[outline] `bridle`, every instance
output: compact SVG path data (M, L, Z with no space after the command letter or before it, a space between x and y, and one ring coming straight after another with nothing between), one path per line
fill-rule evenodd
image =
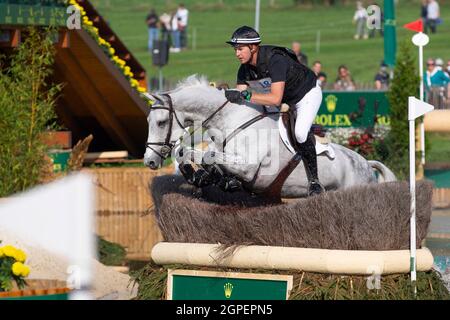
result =
M172 99L169 94L163 94L163 96L167 98L168 102L168 107L162 106L152 106L150 110L165 110L169 111L169 126L167 134L164 142L147 142L145 147L150 149L154 152L160 157L164 160L168 158L171 152L175 145L175 143L178 139L174 141L171 141L170 138L172 134L173 120L174 117L180 127L180 128L184 128L174 108ZM228 102L227 100L203 122L203 126L207 124L215 115L223 109ZM152 145L162 146L159 152L152 147ZM191 137L197 129L192 132L187 134Z
M167 134L164 142L147 142L145 147L150 149L163 159L168 158L172 150L175 145L176 140L171 142L170 138L172 134L173 120L174 117L181 129L183 126L176 113L173 107L173 103L171 98L169 94L163 94L168 100L168 107L162 106L152 106L150 110L167 110L169 113L169 126ZM155 150L152 146L162 146L160 151Z
M163 96L167 98L168 102L168 107L162 106L152 106L150 110L165 110L169 111L169 126L167 134L164 142L147 142L145 147L150 149L154 152L160 157L164 160L168 158L177 140L173 141L169 140L172 134L173 120L174 117L180 127L180 128L184 128L175 111L173 107L173 103L172 99L169 94L163 94ZM235 136L256 122L270 115L287 113L283 111L269 112L265 106L263 106L264 112L241 125L230 134L226 137L222 144L222 150L224 150L227 143ZM226 106L229 101L227 100L208 117L203 122L202 128L218 113ZM154 149L152 145L162 146L159 152ZM195 131L199 129L198 127L197 129L190 133L188 133L191 137Z

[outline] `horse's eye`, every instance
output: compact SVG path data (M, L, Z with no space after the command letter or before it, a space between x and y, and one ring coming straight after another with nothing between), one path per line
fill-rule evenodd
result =
M159 127L163 127L167 124L167 120L162 120L164 121L158 121L157 124Z

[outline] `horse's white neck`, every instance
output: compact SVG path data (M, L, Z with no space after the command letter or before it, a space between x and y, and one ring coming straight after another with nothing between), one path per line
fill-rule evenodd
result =
M208 86L197 85L176 90L170 93L175 110L183 114L185 123L203 122L209 117L221 106L226 102L224 92ZM229 102L220 112L210 120L208 127L214 127L218 129L225 129L236 128L242 123L243 119L249 120L260 112L255 108L240 106Z

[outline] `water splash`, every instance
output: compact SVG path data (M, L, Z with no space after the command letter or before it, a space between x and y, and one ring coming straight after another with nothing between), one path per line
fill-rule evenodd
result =
M442 279L446 287L449 291L450 293L450 256L435 256L434 259L434 266L433 266L435 270L439 271L442 277Z

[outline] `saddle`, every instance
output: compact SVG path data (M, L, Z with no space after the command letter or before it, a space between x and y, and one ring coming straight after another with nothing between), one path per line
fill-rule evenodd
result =
M287 137L288 140L291 146L293 146L296 152L297 150L298 153L299 148L299 144L296 138L295 131L295 126L296 112L295 108L293 108L286 104L282 104L281 109L281 119L282 123L286 129Z
M296 112L295 108L290 107L286 104L282 104L281 109L282 113L278 122L280 137L287 148L293 154L298 153L299 149L299 144L296 138L295 131L295 126ZM310 132L314 133L313 135L316 148L317 155L325 154L327 156L331 159L335 159L335 154L333 148L331 147L329 139L323 136L323 134L316 134L316 131L321 131L321 126L313 124L311 127Z

